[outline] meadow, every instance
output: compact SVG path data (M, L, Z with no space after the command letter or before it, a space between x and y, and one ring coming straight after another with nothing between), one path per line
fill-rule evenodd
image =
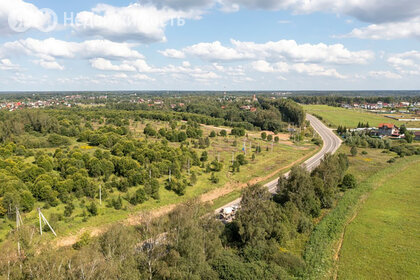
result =
M389 180L396 178L401 182L407 181L407 174L403 176L399 176L399 171L416 164L418 169L420 157L416 156L403 158L399 158L393 163L387 163L388 160L395 157L396 153L384 153L379 149L359 149L358 155L354 156L349 156L350 166L348 172L354 174L358 182L358 186L354 189L349 190L343 193L336 206L324 216L324 218L317 224L306 245L303 256L308 266L308 271L303 279L331 279L335 278L337 271L337 265L340 255L340 250L343 239L344 233L348 224L358 211L364 207L363 201L375 190ZM360 268L360 265L347 270L347 279L372 279L351 276L354 271ZM359 251L355 250L353 255L346 260L350 263L360 261L356 260L360 254L360 246ZM350 148L346 146L342 146L339 151L344 153L349 154ZM367 225L366 232L371 230L375 227ZM368 154L361 154L363 150ZM387 242L393 242L391 238ZM373 258L378 256L370 255ZM404 202L404 197L400 200ZM379 267L384 267L380 263Z
M374 185L375 189L365 202L353 221L347 226L339 258L338 269L338 279L420 279L420 229L419 225L420 215L420 175L418 171L420 167L420 157L414 161L405 165L398 172L386 174L386 180L380 180Z
M334 107L326 105L303 105L304 109L309 113L322 117L325 123L331 127L335 128L339 126L344 126L348 128L356 128L359 123L369 123L370 127L374 126L377 127L381 123L392 123L398 126L404 124L408 127L420 127L420 122L400 122L394 119L388 118L383 115L371 113L363 110L351 109L347 109L338 107Z

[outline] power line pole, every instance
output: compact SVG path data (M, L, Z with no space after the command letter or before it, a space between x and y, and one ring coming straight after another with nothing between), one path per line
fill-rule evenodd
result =
M169 169L169 182L171 182L171 169Z
M23 226L23 222L20 214L19 209L20 208L16 207L16 232L19 232L20 227ZM17 242L18 248L18 256L20 256L21 252L20 244L20 240L19 235L17 236L18 240Z
M188 157L187 167L188 165L188 175L190 175L190 160Z
M41 208L36 209L38 210L39 215L40 231L41 236L42 234L42 226L41 219L44 223L44 224L48 225L48 226L54 235L55 236L57 237L57 235L54 230L51 226L48 221L42 213L40 209Z

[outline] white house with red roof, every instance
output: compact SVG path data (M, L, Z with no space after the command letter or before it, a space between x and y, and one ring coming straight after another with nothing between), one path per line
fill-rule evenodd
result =
M380 123L378 127L378 135L381 136L388 136L399 137L400 135L399 130L394 124L388 123Z

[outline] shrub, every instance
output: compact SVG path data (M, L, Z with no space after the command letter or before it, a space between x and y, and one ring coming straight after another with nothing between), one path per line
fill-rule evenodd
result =
M94 202L90 202L92 203L88 206L87 207L88 212L93 216L97 216L98 214L98 209L95 203Z
M355 176L352 174L346 174L343 179L342 186L343 188L350 189L355 188L357 186L357 182Z

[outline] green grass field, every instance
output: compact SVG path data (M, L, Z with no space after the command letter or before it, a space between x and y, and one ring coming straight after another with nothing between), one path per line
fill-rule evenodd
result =
M340 254L338 270L338 279L420 279L420 175L418 171L420 167L420 160L405 166L403 171L387 175L387 179L379 183L376 188L364 204L354 220L349 224L346 230L342 248Z
M340 240L348 222L360 208L362 204L361 201L365 197L377 187L378 182L386 182L389 176L393 176L393 174L398 174L400 170L416 161L420 161L420 156L415 156L402 158L398 158L394 164L387 163L387 161L397 155L394 153L383 153L381 149L371 149L359 149L357 156L349 156L350 166L348 172L354 174L358 182L358 187L347 191L343 193L336 206L328 212L315 228L310 236L303 255L307 263L308 271L303 279L334 279L334 275L336 271L336 255ZM350 155L350 148L346 146L342 146L338 152ZM365 155L360 152L367 151ZM361 279L356 277L350 279Z
M401 122L388 118L383 115L376 114L367 112L362 110L346 109L338 107L334 107L325 105L303 105L304 109L309 113L317 115L323 118L324 122L332 127L345 126L348 128L356 128L359 122L366 123L368 122L370 126L377 126L381 123L392 123L398 125L398 126L405 123ZM408 122L404 124L408 127L420 127L420 122Z

